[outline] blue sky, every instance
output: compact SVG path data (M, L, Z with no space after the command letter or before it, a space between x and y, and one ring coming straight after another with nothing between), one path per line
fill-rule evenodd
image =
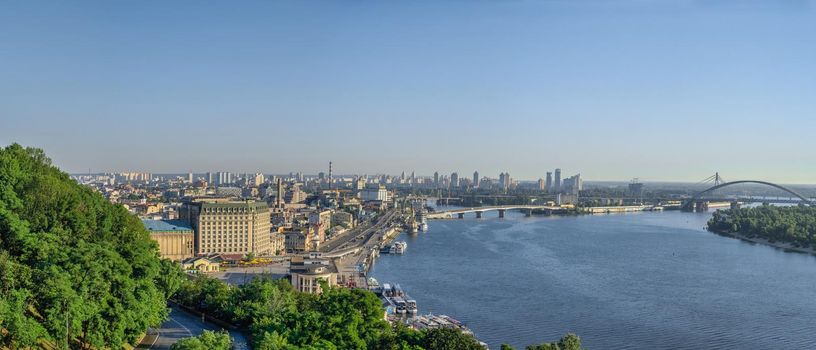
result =
M318 172L332 159L337 173L449 172L495 174L508 170L515 178L534 179L559 166L567 174L580 172L589 180L701 180L717 170L728 179L751 178L791 183L816 183L816 1L577 1L255 1L7 1L0 4L0 144L15 142L44 148L58 165L71 172L142 170L157 172L211 171Z

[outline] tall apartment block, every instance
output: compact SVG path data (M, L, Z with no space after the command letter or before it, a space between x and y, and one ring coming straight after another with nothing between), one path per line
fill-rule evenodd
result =
M204 198L183 204L181 216L187 218L195 231L195 238L196 254L201 255L215 253L231 255L244 255L251 253L261 256L275 254L277 249L273 245L272 235L277 233L270 233L270 211L268 205L264 202L256 202L251 200L241 201L234 201L211 198Z

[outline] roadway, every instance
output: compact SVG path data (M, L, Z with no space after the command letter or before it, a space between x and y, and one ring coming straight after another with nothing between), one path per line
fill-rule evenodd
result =
M397 213L397 209L391 209L381 216L377 218L375 223L373 225L369 224L355 228L321 245L318 249L322 252L330 252L340 248L349 248L345 246L349 243L358 242L361 244L366 241L367 238L377 231L388 225Z
M209 322L202 322L201 317L185 312L175 307L171 307L168 319L158 329L150 329L137 348L140 349L169 350L173 344L184 338L188 338L202 334L204 330L218 331L224 328ZM249 349L247 338L241 333L236 331L228 330L234 342L233 348L239 350L244 350Z

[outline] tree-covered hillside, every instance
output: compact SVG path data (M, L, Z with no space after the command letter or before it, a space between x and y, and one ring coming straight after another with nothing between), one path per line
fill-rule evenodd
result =
M0 150L0 345L12 348L22 348L47 344L61 348L69 347L119 348L125 343L132 343L150 326L158 325L166 316L166 298L179 282L177 265L159 260L156 244L138 219L130 214L121 206L109 203L104 197L78 184L54 166L41 150L12 145Z

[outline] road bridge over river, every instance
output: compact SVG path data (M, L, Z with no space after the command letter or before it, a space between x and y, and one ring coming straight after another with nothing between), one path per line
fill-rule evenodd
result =
M464 218L464 215L468 213L475 213L477 218L481 218L484 212L493 211L497 211L500 218L504 217L507 210L518 210L523 212L528 216L530 216L534 210L543 211L552 213L568 210L564 207L545 205L504 205L502 206L489 206L462 208L433 212L426 215L427 219L447 219L455 217Z

